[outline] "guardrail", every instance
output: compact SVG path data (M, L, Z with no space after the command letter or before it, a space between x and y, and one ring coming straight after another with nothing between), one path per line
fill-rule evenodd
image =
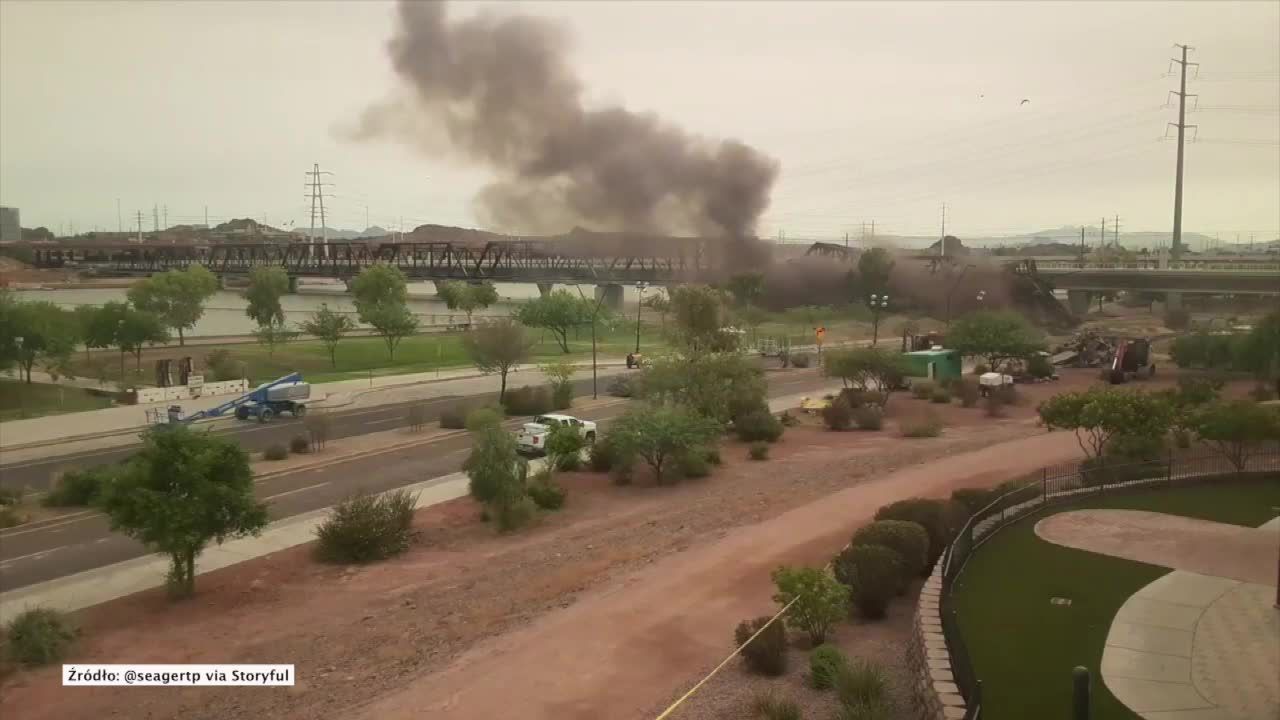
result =
M1280 472L1280 446L1266 448L1248 457L1239 468L1220 455L1201 455L1139 463L1115 464L1088 460L1043 468L1038 477L1029 477L1024 485L1002 495L970 517L943 555L939 604L942 629L950 659L951 673L965 703L965 720L978 720L982 713L982 683L971 662L952 598L953 585L971 555L998 530L1025 516L1049 507L1078 501L1091 496L1112 491L1155 486L1169 486L1188 481L1233 478L1245 473Z

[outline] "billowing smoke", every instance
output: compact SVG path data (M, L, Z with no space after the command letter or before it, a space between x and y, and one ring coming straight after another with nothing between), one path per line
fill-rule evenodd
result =
M567 61L568 38L562 27L539 18L484 13L468 19L448 20L444 3L403 0L398 5L399 30L388 45L392 64L409 91L405 99L368 108L361 117L355 136L365 138L392 135L424 148L432 143L422 134L443 132L450 146L469 160L491 167L500 178L483 189L476 201L481 221L501 231L526 234L555 234L580 226L590 229L744 238L753 235L778 171L778 163L737 140L704 140L651 116L619 108L585 109L582 83Z

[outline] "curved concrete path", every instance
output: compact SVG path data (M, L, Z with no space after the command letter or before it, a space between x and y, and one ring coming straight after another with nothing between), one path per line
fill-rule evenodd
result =
M1107 636L1101 664L1102 679L1116 698L1147 720L1256 720L1280 718L1280 609L1273 607L1276 597L1276 556L1280 520L1255 529L1156 513L1115 510L1082 510L1059 513L1036 523L1035 532L1045 541L1175 569L1132 595L1117 612Z

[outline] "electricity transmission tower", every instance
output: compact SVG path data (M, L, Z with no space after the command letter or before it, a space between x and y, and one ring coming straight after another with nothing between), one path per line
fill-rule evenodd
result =
M1180 89L1170 93L1178 96L1178 123L1168 123L1177 127L1177 149L1173 227L1170 259L1176 261L1181 253L1184 156L1185 130L1189 127L1196 128L1195 125L1188 126L1185 122L1187 93L1186 86L1188 65L1196 67L1198 73L1199 63L1189 63L1187 59L1188 51L1194 49L1186 45L1175 44L1176 47L1181 49L1181 57L1171 59L1170 64L1177 63L1180 67Z
M313 170L305 173L309 180L306 186L309 191L309 198L311 203L310 222L310 228L308 236L308 242L313 245L315 241L315 223L318 211L321 224L321 236L322 242L327 243L327 224L324 203L325 197L333 198L332 194L326 193L324 188L333 186L333 183L322 181L325 175L332 176L331 172L319 170L318 163L313 165Z

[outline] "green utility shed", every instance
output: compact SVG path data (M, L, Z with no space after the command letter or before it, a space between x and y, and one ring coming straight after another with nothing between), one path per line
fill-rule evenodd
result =
M904 357L910 370L909 375L913 377L920 377L935 380L958 378L962 376L961 356L958 351L948 349L936 348L934 349L904 353Z

